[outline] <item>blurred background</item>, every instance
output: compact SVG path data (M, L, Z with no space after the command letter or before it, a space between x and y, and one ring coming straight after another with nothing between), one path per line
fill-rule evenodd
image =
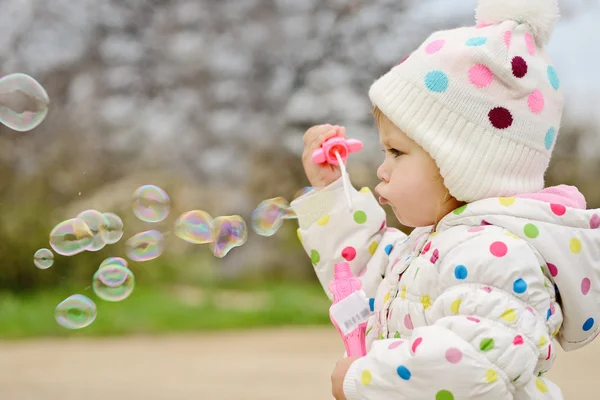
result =
M280 342L279 354L293 347L295 360L305 358L308 366L290 374L318 381L313 392L293 391L301 397L285 396L286 385L261 387L252 399L299 398L328 398L328 374L343 348L328 319L328 301L314 276L312 265L298 242L295 221L287 221L275 236L267 238L249 232L248 243L218 260L206 246L189 244L167 234L164 254L153 261L128 263L136 278L136 288L129 299L112 304L93 297L90 277L106 257L125 257L124 242L133 234L153 228L167 233L180 213L198 208L216 216L239 214L249 223L252 210L263 200L281 195L291 201L297 191L308 185L301 167L302 133L313 124L329 123L345 125L349 136L363 140L366 148L350 158L348 168L355 186L374 186L381 156L367 92L371 83L437 30L473 24L476 0L78 0L0 0L0 76L20 72L36 78L50 94L50 112L42 125L29 132L16 132L0 125L0 340L0 399L38 399L35 390L69 399L85 394L83 386L95 383L97 398L132 399L166 398L187 399L193 393L203 399L231 398L226 389L249 383L264 353L275 353L257 342ZM563 123L547 178L547 186L562 183L577 185L586 196L589 208L600 207L600 113L600 82L596 79L600 53L596 40L600 0L562 0L562 15L548 50L557 69L566 98ZM225 348L242 337L252 337L256 344L240 345L240 350L255 348L256 356L248 355L235 385L181 389L178 381L139 373L140 382L152 381L157 387L145 394L95 382L98 376L113 377L114 359L83 368L64 354L84 356L91 348L104 354L135 352L127 360L143 364L140 354L152 353L152 349L176 347L154 356L172 357L170 367L179 367L221 344L210 342L226 336ZM117 213L125 222L125 235L119 243L71 257L56 255L53 267L43 271L32 265L35 251L48 245L48 234L56 224L87 209ZM98 303L98 319L85 329L70 332L55 323L53 308L72 293L83 293ZM138 220L132 212L132 193L146 183L162 187L171 197L170 217L155 225ZM183 332L201 336L156 343L148 338ZM88 373L78 379L82 386L55 383L81 369ZM32 364L56 375L35 381ZM114 348L103 348L106 338L120 336ZM249 334L245 328L288 327ZM232 366L215 352L213 365ZM330 357L316 368L312 356ZM179 379L197 381L201 377L178 374ZM274 373L283 373L275 363L267 363ZM30 395L14 382L33 388ZM189 370L203 367L190 361Z

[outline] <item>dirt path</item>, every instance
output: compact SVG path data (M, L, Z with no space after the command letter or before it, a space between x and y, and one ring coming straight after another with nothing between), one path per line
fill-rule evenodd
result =
M341 343L333 328L315 328L305 329L287 329L246 331L237 333L85 340L41 340L17 342L0 342L0 400L252 400L330 400L329 375L332 367L343 351ZM598 399L595 389L600 355L600 341L588 349L568 354L561 354L550 376L563 388L566 399Z

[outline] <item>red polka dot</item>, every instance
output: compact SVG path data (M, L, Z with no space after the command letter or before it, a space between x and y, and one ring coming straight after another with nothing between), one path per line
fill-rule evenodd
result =
M422 338L420 337L416 339L415 340L412 345L411 350L412 348L413 353L415 353L417 348L422 342Z
M482 226L488 226L492 225L492 224L484 220L482 220L481 223Z
M432 256L431 255L430 261L433 265L434 264L438 261L439 257L439 250L437 249L435 249Z
M490 247L490 251L494 256L499 257L503 257L507 254L508 250L506 244L500 241L499 241L492 243Z
M566 207L562 205L558 204L551 204L551 209L555 215L556 214L558 216L563 216L566 212Z
M516 345L522 345L524 342L524 340L522 336L521 335L517 335L513 340L513 344Z
M548 263L547 264L548 268L552 277L556 277L558 273L558 269L557 268L554 264Z
M431 242L428 242L425 246L422 251L422 255L423 254L427 253L430 250L431 246Z
M513 118L511 113L506 108L500 107L496 107L490 111L488 115L490 122L495 128L500 129L505 129L511 126L513 122Z
M403 59L397 63L396 66L397 66L403 63L409 58L410 54L406 56Z
M386 221L384 220L381 225L379 229L380 230L384 229L384 228L386 225Z
M349 247L344 248L342 251L342 257L347 261L351 261L355 259L356 255L356 251L354 247L349 246Z
M548 347L548 351L547 355L546 360L549 360L551 356L551 352L552 348L550 343Z
M518 56L513 58L511 63L512 67L513 75L518 78L522 78L526 75L528 70L528 66L526 62L522 57Z

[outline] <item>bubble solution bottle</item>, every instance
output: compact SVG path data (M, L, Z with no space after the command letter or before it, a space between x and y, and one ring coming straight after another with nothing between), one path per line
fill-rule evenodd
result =
M347 357L362 356L366 355L365 333L367 324L366 319L370 314L370 310L366 296L362 290L362 284L361 280L353 275L348 262L342 262L334 265L334 278L329 285L329 289L333 295L333 303L330 309L330 319L342 337L346 350Z

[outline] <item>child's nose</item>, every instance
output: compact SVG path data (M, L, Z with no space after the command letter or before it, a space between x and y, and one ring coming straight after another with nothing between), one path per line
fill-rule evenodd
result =
M377 172L377 176L380 180L386 182L386 184L389 180L389 173L388 173L386 168L384 167L385 163L383 163L378 167Z

